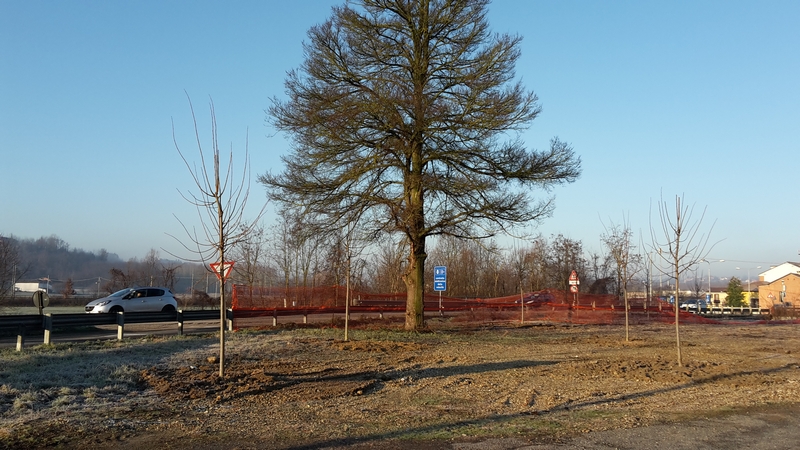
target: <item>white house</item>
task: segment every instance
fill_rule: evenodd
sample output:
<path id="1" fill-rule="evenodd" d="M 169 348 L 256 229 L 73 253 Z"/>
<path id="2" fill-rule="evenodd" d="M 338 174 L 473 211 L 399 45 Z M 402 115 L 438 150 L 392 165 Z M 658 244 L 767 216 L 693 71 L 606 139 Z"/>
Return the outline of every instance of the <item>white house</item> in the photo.
<path id="1" fill-rule="evenodd" d="M 759 274 L 759 280 L 766 283 L 771 283 L 789 274 L 800 274 L 800 263 L 796 262 L 786 262 Z"/>

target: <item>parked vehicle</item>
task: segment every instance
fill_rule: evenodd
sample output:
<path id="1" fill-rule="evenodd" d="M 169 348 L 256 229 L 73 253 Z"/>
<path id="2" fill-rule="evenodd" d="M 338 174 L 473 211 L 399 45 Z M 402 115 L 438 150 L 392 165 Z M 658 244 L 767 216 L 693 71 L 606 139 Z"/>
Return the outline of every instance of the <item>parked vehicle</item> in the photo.
<path id="1" fill-rule="evenodd" d="M 683 310 L 692 312 L 705 311 L 707 307 L 706 301 L 702 299 L 685 299 L 679 304 L 679 308 Z"/>
<path id="2" fill-rule="evenodd" d="M 524 297 L 525 304 L 535 304 L 552 302 L 556 301 L 552 294 L 545 292 L 534 292 L 536 293 L 529 294 Z M 519 304 L 521 300 L 517 299 L 514 303 Z"/>
<path id="3" fill-rule="evenodd" d="M 85 307 L 85 312 L 90 313 L 144 312 L 169 312 L 177 310 L 177 302 L 172 292 L 168 289 L 160 287 L 144 287 L 140 288 L 127 288 L 116 292 L 106 297 L 95 300 L 89 303 Z"/>

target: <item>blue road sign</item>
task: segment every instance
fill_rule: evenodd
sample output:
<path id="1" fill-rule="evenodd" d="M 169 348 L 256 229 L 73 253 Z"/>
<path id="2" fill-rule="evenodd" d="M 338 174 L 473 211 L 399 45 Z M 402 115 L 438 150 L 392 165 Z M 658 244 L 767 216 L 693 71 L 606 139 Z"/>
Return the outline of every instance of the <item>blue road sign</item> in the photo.
<path id="1" fill-rule="evenodd" d="M 440 281 L 442 282 L 446 282 L 447 274 L 446 266 L 435 266 L 434 269 L 434 282 Z"/>
<path id="2" fill-rule="evenodd" d="M 446 281 L 434 281 L 434 291 L 446 291 Z"/>

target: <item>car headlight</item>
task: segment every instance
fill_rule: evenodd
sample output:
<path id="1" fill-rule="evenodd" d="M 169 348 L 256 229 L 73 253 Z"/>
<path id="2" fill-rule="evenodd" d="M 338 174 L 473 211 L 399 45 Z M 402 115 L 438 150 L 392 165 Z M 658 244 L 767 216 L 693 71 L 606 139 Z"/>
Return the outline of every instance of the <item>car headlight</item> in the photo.
<path id="1" fill-rule="evenodd" d="M 110 300 L 105 300 L 107 301 L 103 301 L 96 304 L 95 306 L 98 307 L 104 306 L 110 303 Z"/>

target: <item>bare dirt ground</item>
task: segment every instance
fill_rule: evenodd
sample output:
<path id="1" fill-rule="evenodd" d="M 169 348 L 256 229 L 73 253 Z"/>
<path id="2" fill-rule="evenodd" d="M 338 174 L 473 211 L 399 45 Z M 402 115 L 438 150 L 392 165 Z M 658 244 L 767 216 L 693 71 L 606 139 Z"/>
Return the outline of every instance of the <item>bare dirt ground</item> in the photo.
<path id="1" fill-rule="evenodd" d="M 220 380 L 215 338 L 187 339 L 184 349 L 137 370 L 137 385 L 121 392 L 100 407 L 85 400 L 81 409 L 50 406 L 5 409 L 0 416 L 0 448 L 49 448 L 290 449 L 374 449 L 667 448 L 795 448 L 800 437 L 800 325 L 685 325 L 681 327 L 683 365 L 678 367 L 674 325 L 658 324 L 631 327 L 629 342 L 622 326 L 581 326 L 542 324 L 462 324 L 433 319 L 426 333 L 411 333 L 363 324 L 344 342 L 342 329 L 280 329 L 232 333 L 226 346 L 226 377 Z M 6 404 L 12 404 L 10 388 L 6 388 Z"/>

